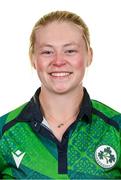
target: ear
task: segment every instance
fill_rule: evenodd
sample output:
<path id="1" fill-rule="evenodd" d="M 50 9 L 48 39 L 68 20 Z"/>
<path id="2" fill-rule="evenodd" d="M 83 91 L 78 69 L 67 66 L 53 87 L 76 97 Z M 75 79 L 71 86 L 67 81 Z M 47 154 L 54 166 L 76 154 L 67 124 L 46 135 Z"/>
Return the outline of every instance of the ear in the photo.
<path id="1" fill-rule="evenodd" d="M 88 53 L 87 57 L 88 55 L 87 60 L 87 64 L 86 65 L 87 67 L 91 65 L 93 57 L 93 51 L 91 47 L 88 49 Z"/>
<path id="2" fill-rule="evenodd" d="M 35 66 L 36 60 L 35 55 L 33 53 L 30 58 L 32 67 L 34 67 L 35 70 L 36 68 L 36 64 Z"/>

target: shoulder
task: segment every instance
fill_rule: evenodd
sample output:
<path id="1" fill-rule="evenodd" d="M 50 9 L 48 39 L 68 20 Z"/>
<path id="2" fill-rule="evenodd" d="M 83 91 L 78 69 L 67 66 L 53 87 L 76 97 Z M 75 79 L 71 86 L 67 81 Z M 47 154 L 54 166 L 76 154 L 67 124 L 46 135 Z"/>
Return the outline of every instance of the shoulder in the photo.
<path id="1" fill-rule="evenodd" d="M 113 123 L 116 125 L 117 123 L 117 125 L 121 130 L 121 113 L 117 111 L 105 104 L 96 100 L 91 100 L 92 102 L 92 110 L 95 115 L 100 117 L 106 121 L 106 122 L 112 124 L 110 123 L 114 124 Z"/>
<path id="2" fill-rule="evenodd" d="M 106 115 L 111 118 L 118 115 L 121 116 L 121 113 L 120 113 L 107 105 L 103 103 L 96 100 L 92 100 L 92 104 L 93 108 L 97 109 L 98 110 Z"/>
<path id="3" fill-rule="evenodd" d="M 23 104 L 11 111 L 0 117 L 0 137 L 2 134 L 3 127 L 11 121 L 12 121 L 21 114 L 21 113 L 28 103 L 29 102 L 27 102 Z"/>

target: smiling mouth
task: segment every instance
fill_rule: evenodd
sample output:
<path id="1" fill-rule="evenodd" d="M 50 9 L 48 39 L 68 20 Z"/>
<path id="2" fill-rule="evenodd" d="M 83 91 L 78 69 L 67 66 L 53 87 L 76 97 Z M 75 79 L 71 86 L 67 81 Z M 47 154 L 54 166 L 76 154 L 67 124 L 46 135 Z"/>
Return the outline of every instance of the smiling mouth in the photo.
<path id="1" fill-rule="evenodd" d="M 73 73 L 71 72 L 53 72 L 48 74 L 50 74 L 50 76 L 55 77 L 67 77 L 71 75 Z"/>

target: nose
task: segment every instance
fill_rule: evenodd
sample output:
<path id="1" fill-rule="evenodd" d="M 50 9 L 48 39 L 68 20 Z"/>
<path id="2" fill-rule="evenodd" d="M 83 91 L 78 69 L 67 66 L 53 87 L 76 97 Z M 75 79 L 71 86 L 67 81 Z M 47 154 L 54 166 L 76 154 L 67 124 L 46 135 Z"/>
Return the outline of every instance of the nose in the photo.
<path id="1" fill-rule="evenodd" d="M 66 62 L 62 53 L 56 53 L 56 54 L 53 61 L 53 66 L 60 67 L 65 65 L 66 63 Z"/>

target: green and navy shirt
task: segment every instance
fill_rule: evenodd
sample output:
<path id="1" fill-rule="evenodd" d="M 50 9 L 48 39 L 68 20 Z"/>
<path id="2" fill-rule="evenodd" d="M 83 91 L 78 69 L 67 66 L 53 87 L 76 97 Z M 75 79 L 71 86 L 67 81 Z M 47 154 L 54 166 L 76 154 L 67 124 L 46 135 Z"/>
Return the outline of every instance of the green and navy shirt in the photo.
<path id="1" fill-rule="evenodd" d="M 60 143 L 52 132 L 43 122 L 43 116 L 40 103 L 39 102 L 39 94 L 41 90 L 40 87 L 31 99 L 31 100 L 18 108 L 1 117 L 0 120 L 0 169 L 1 179 L 121 179 L 121 114 L 107 106 L 102 103 L 95 100 L 91 100 L 85 88 L 84 89 L 84 95 L 83 100 L 80 107 L 80 111 L 77 118 L 75 122 L 70 125 L 64 134 Z"/>

